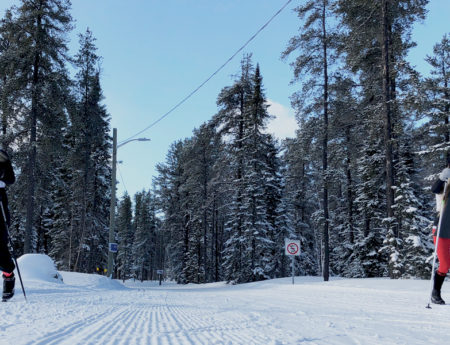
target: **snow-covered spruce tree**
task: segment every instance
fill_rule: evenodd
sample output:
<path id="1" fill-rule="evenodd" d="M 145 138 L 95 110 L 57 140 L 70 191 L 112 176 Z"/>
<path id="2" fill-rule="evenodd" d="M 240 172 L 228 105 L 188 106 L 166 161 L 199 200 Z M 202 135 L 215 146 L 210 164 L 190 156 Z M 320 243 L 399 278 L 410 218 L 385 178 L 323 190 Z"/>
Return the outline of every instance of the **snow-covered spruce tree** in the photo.
<path id="1" fill-rule="evenodd" d="M 410 143 L 411 138 L 406 138 L 400 147 L 403 153 L 397 167 L 398 184 L 395 188 L 396 205 L 395 210 L 395 216 L 399 223 L 399 227 L 401 230 L 401 244 L 400 251 L 401 255 L 398 261 L 390 260 L 389 265 L 395 265 L 394 268 L 401 268 L 401 274 L 405 277 L 410 277 L 429 278 L 431 273 L 431 266 L 427 264 L 427 260 L 433 253 L 434 248 L 430 239 L 431 227 L 431 220 L 425 217 L 426 213 L 424 209 L 426 196 L 421 191 L 417 183 L 413 179 L 415 175 L 414 159 Z"/>
<path id="2" fill-rule="evenodd" d="M 297 132 L 297 138 L 286 140 L 284 144 L 285 148 L 283 158 L 285 166 L 283 170 L 286 183 L 283 192 L 282 203 L 287 202 L 286 210 L 288 217 L 292 223 L 293 229 L 293 238 L 299 239 L 301 244 L 301 253 L 298 265 L 298 273 L 302 275 L 317 275 L 320 271 L 318 249 L 321 245 L 316 241 L 314 227 L 312 223 L 312 215 L 316 210 L 320 208 L 320 203 L 317 188 L 314 187 L 315 183 L 314 177 L 316 168 L 313 163 L 317 154 L 320 154 L 315 147 L 313 138 L 316 128 L 312 121 L 308 121 L 300 120 L 300 128 Z M 284 263 L 289 265 L 288 259 Z M 284 269 L 288 270 L 288 266 Z"/>
<path id="3" fill-rule="evenodd" d="M 181 206 L 184 214 L 186 223 L 184 227 L 185 231 L 183 235 L 184 249 L 185 251 L 183 259 L 183 276 L 186 280 L 185 283 L 197 283 L 204 282 L 205 275 L 204 246 L 203 239 L 206 239 L 206 233 L 204 234 L 206 224 L 203 226 L 203 221 L 208 221 L 203 217 L 206 210 L 203 206 L 205 202 L 207 183 L 199 175 L 203 175 L 205 166 L 201 164 L 195 148 L 195 138 L 190 138 L 185 140 L 183 147 L 183 155 L 182 165 L 183 183 L 179 186 L 182 191 Z"/>
<path id="4" fill-rule="evenodd" d="M 185 177 L 183 173 L 183 152 L 184 144 L 181 140 L 172 144 L 166 156 L 166 162 L 157 165 L 158 176 L 155 179 L 155 190 L 159 210 L 164 216 L 162 220 L 161 230 L 166 240 L 166 248 L 167 258 L 165 266 L 169 277 L 173 279 L 178 283 L 187 283 L 184 270 L 186 262 L 188 246 L 189 226 L 189 216 L 183 208 L 183 201 L 185 196 L 182 187 Z"/>
<path id="5" fill-rule="evenodd" d="M 396 236 L 393 229 L 389 228 L 383 241 L 383 246 L 378 252 L 388 259 L 388 273 L 390 278 L 395 279 L 400 278 L 402 275 L 404 270 L 403 265 L 404 261 L 403 254 L 403 240 Z"/>
<path id="6" fill-rule="evenodd" d="M 243 211 L 244 180 L 246 153 L 244 149 L 245 127 L 245 118 L 250 97 L 252 93 L 251 75 L 253 70 L 251 62 L 251 56 L 246 55 L 241 62 L 241 74 L 231 87 L 225 87 L 220 93 L 218 97 L 217 103 L 219 107 L 219 112 L 215 117 L 214 122 L 219 129 L 221 134 L 225 134 L 230 137 L 228 146 L 229 154 L 229 162 L 232 178 L 230 185 L 232 193 L 229 202 L 229 212 L 225 226 L 225 240 L 223 254 L 225 279 L 229 281 L 241 282 L 246 281 L 243 271 L 245 267 L 244 261 L 245 243 L 244 230 L 245 232 Z"/>
<path id="7" fill-rule="evenodd" d="M 382 139 L 371 133 L 363 142 L 361 149 L 361 157 L 356 161 L 359 180 L 356 186 L 356 193 L 355 204 L 357 211 L 357 219 L 359 232 L 355 237 L 354 256 L 351 260 L 359 261 L 360 270 L 355 271 L 357 277 L 375 277 L 387 275 L 387 263 L 388 257 L 383 257 L 379 252 L 386 234 L 385 228 L 383 222 L 385 211 L 383 180 L 384 176 L 383 171 L 384 157 L 382 151 Z M 379 127 L 373 126 L 374 130 Z"/>
<path id="8" fill-rule="evenodd" d="M 183 189 L 186 194 L 183 209 L 189 210 L 191 222 L 188 250 L 188 261 L 185 268 L 188 281 L 199 283 L 213 281 L 213 269 L 214 255 L 212 253 L 216 244 L 214 242 L 214 216 L 214 208 L 218 206 L 214 206 L 214 181 L 215 175 L 214 166 L 217 160 L 220 148 L 215 130 L 211 123 L 202 124 L 199 129 L 194 130 L 194 135 L 187 143 L 185 147 L 184 173 L 186 177 Z"/>
<path id="9" fill-rule="evenodd" d="M 43 217 L 37 217 L 39 213 L 44 214 L 48 204 L 41 204 L 38 195 L 40 178 L 43 174 L 52 177 L 53 171 L 47 170 L 56 166 L 43 166 L 44 156 L 49 154 L 40 147 L 42 136 L 50 132 L 57 133 L 64 133 L 60 126 L 65 122 L 55 118 L 66 116 L 63 110 L 66 98 L 64 89 L 68 83 L 60 81 L 67 80 L 67 72 L 65 66 L 67 59 L 67 49 L 65 36 L 71 29 L 71 18 L 69 12 L 70 2 L 66 0 L 21 0 L 19 7 L 13 9 L 13 19 L 16 24 L 13 47 L 14 51 L 9 52 L 17 58 L 11 59 L 11 67 L 16 73 L 16 88 L 22 91 L 23 98 L 22 103 L 28 106 L 23 112 L 22 129 L 16 140 L 20 143 L 15 161 L 21 172 L 14 189 L 16 198 L 13 208 L 26 211 L 16 218 L 19 223 L 14 224 L 13 230 L 25 230 L 24 252 L 28 253 L 36 250 L 37 239 L 36 225 Z M 60 128 L 45 128 L 52 125 Z M 56 141 L 55 146 L 60 142 Z"/>
<path id="10" fill-rule="evenodd" d="M 359 114 L 356 89 L 354 81 L 348 77 L 339 76 L 330 86 L 330 169 L 333 173 L 329 174 L 331 189 L 330 206 L 330 228 L 334 231 L 330 233 L 331 255 L 330 265 L 332 272 L 338 275 L 352 277 L 354 273 L 359 271 L 359 261 L 354 259 L 355 234 L 358 228 L 356 221 L 355 194 L 355 189 L 357 173 L 356 168 L 356 160 L 360 155 L 355 149 L 362 138 L 360 134 L 361 125 L 358 120 Z"/>
<path id="11" fill-rule="evenodd" d="M 293 64 L 294 70 L 294 81 L 303 81 L 303 91 L 294 94 L 293 106 L 301 116 L 314 116 L 322 119 L 322 126 L 319 140 L 322 144 L 322 216 L 323 261 L 323 276 L 325 281 L 329 281 L 329 228 L 328 171 L 328 144 L 329 126 L 328 122 L 329 84 L 329 79 L 331 75 L 332 62 L 336 59 L 335 49 L 337 44 L 337 37 L 331 25 L 330 18 L 334 15 L 332 11 L 335 1 L 331 0 L 325 0 L 317 1 L 311 0 L 296 8 L 297 15 L 302 21 L 301 34 L 292 38 L 282 57 L 286 58 L 298 50 L 299 55 Z M 321 78 L 321 82 L 317 84 L 317 78 Z M 305 107 L 305 103 L 310 106 Z"/>
<path id="12" fill-rule="evenodd" d="M 72 236 L 71 220 L 72 216 L 70 203 L 68 202 L 71 197 L 71 187 L 70 182 L 72 177 L 71 175 L 71 171 L 67 166 L 67 161 L 64 161 L 58 172 L 59 179 L 57 181 L 58 183 L 54 185 L 54 189 L 52 197 L 54 204 L 53 224 L 51 230 L 49 231 L 50 243 L 49 255 L 53 258 L 59 270 L 69 271 L 71 270 Z M 67 142 L 65 146 L 68 153 Z"/>
<path id="13" fill-rule="evenodd" d="M 395 203 L 393 207 L 395 222 L 386 237 L 384 251 L 389 258 L 389 276 L 395 278 L 402 276 L 413 277 L 411 276 L 426 277 L 430 272 L 430 267 L 427 263 L 427 258 L 432 255 L 432 245 L 430 236 L 432 208 L 427 206 L 432 195 L 429 190 L 425 192 L 419 185 L 418 181 L 424 177 L 423 168 L 418 169 L 420 161 L 415 153 L 421 150 L 423 141 L 415 136 L 416 126 L 413 121 L 424 108 L 424 104 L 418 104 L 423 98 L 420 85 L 418 85 L 416 73 L 412 72 L 401 78 L 397 78 L 398 86 L 396 100 L 402 100 L 395 103 L 397 112 L 396 121 L 393 126 L 393 131 L 395 142 L 396 161 L 395 165 L 396 177 L 396 185 L 392 187 L 395 194 Z"/>
<path id="14" fill-rule="evenodd" d="M 133 261 L 133 271 L 136 278 L 142 281 L 152 279 L 154 271 L 158 269 L 156 261 L 156 243 L 157 223 L 154 199 L 149 191 L 147 192 L 143 191 L 135 194 L 135 208 L 133 224 L 134 226 L 134 238 L 132 251 Z"/>
<path id="15" fill-rule="evenodd" d="M 69 94 L 69 84 L 66 71 L 62 67 L 52 71 L 46 81 L 46 86 L 41 90 L 43 102 L 39 119 L 40 132 L 36 134 L 39 141 L 36 152 L 39 162 L 36 166 L 37 174 L 40 178 L 36 180 L 36 206 L 33 243 L 36 251 L 48 253 L 50 246 L 49 232 L 53 223 L 52 214 L 54 209 L 52 192 L 59 179 L 57 172 L 62 163 L 66 153 L 62 144 L 64 132 L 67 126 L 65 111 L 67 95 Z M 23 74 L 22 57 L 18 58 L 23 52 L 23 45 L 27 32 L 23 30 L 17 30 L 19 23 L 17 8 L 7 11 L 0 25 L 0 89 L 1 139 L 2 147 L 11 153 L 10 146 L 14 146 L 13 162 L 16 167 L 22 167 L 26 165 L 29 149 L 26 144 L 29 126 L 29 118 L 23 114 L 29 114 L 30 110 L 27 84 L 28 76 Z M 14 244 L 19 253 L 23 251 L 25 209 L 22 204 L 27 193 L 26 175 L 22 176 L 16 168 L 18 181 L 13 187 L 11 202 L 13 221 L 11 232 Z"/>
<path id="16" fill-rule="evenodd" d="M 243 271 L 246 281 L 253 281 L 270 278 L 270 274 L 273 270 L 272 256 L 274 245 L 272 239 L 274 230 L 272 221 L 274 217 L 268 213 L 276 209 L 276 205 L 271 205 L 270 194 L 274 195 L 274 189 L 278 189 L 275 183 L 277 171 L 270 167 L 268 163 L 268 153 L 275 151 L 274 144 L 269 135 L 263 133 L 266 127 L 266 123 L 270 116 L 267 110 L 267 104 L 264 93 L 259 65 L 258 64 L 252 78 L 253 91 L 245 114 L 244 137 L 244 146 L 246 154 L 244 165 L 243 183 L 244 185 L 241 211 L 243 216 L 245 248 L 244 253 L 245 267 L 250 268 L 250 272 Z"/>
<path id="17" fill-rule="evenodd" d="M 212 175 L 209 184 L 209 198 L 208 202 L 211 213 L 211 257 L 210 261 L 213 281 L 221 281 L 225 279 L 224 274 L 225 271 L 223 261 L 224 244 L 226 240 L 225 227 L 230 211 L 230 202 L 234 193 L 234 177 L 235 171 L 233 171 L 231 150 L 230 146 L 225 144 L 226 140 L 217 132 L 213 138 L 214 144 L 215 159 L 211 171 Z"/>
<path id="18" fill-rule="evenodd" d="M 425 79 L 423 86 L 427 97 L 427 101 L 423 110 L 425 120 L 419 131 L 418 138 L 423 145 L 419 147 L 422 158 L 425 171 L 424 177 L 428 180 L 434 180 L 437 174 L 444 166 L 450 152 L 450 131 L 449 127 L 450 115 L 450 38 L 447 33 L 439 43 L 435 44 L 432 55 L 427 56 L 426 60 L 430 65 L 431 69 L 430 73 L 431 77 Z"/>
<path id="19" fill-rule="evenodd" d="M 294 230 L 291 216 L 288 211 L 287 199 L 283 197 L 283 191 L 286 181 L 282 174 L 282 164 L 280 156 L 280 146 L 274 137 L 268 136 L 267 166 L 269 170 L 265 193 L 267 206 L 267 218 L 272 230 L 269 234 L 271 240 L 273 244 L 270 259 L 272 267 L 271 277 L 283 277 L 287 275 L 287 259 L 284 253 L 284 242 L 285 238 L 294 239 Z"/>
<path id="20" fill-rule="evenodd" d="M 24 127 L 19 116 L 27 109 L 23 101 L 23 89 L 20 88 L 21 84 L 15 69 L 19 67 L 15 60 L 17 56 L 18 48 L 17 46 L 19 39 L 17 35 L 23 35 L 23 32 L 18 32 L 16 28 L 17 24 L 11 10 L 7 10 L 4 17 L 0 21 L 0 111 L 1 121 L 0 126 L 1 144 L 3 149 L 11 152 L 10 146 L 16 139 L 19 132 Z"/>
<path id="21" fill-rule="evenodd" d="M 70 261 L 73 270 L 92 272 L 97 267 L 104 267 L 106 258 L 106 243 L 110 188 L 108 183 L 111 173 L 109 165 L 110 154 L 109 117 L 102 102 L 102 93 L 98 66 L 100 58 L 96 54 L 95 40 L 90 30 L 87 30 L 85 34 L 79 36 L 80 49 L 75 58 L 75 66 L 79 69 L 76 76 L 73 105 L 69 108 L 70 125 L 67 138 L 68 142 L 67 167 L 70 171 L 70 210 L 71 214 L 70 221 Z"/>
<path id="22" fill-rule="evenodd" d="M 95 135 L 93 139 L 91 151 L 92 167 L 93 172 L 92 207 L 90 214 L 92 218 L 92 223 L 91 231 L 86 238 L 87 244 L 91 248 L 88 259 L 90 263 L 86 269 L 90 270 L 95 265 L 99 265 L 106 266 L 108 245 L 109 216 L 111 188 L 110 184 L 111 178 L 111 159 L 112 139 L 109 134 L 110 130 L 110 117 L 105 107 L 102 103 L 103 97 L 100 81 L 100 75 L 98 71 L 93 81 L 91 97 L 91 104 L 93 111 L 93 115 L 91 119 Z"/>
<path id="23" fill-rule="evenodd" d="M 397 239 L 400 233 L 397 222 L 394 216 L 394 188 L 396 181 L 395 163 L 400 159 L 399 140 L 403 134 L 401 107 L 404 100 L 400 97 L 401 85 L 401 79 L 404 75 L 408 65 L 405 58 L 407 52 L 413 45 L 410 39 L 410 34 L 413 23 L 418 20 L 424 18 L 427 0 L 414 1 L 404 0 L 396 1 L 384 0 L 376 2 L 369 2 L 361 0 L 339 0 L 337 9 L 346 30 L 346 35 L 342 47 L 347 59 L 347 66 L 353 71 L 358 73 L 362 88 L 361 101 L 368 101 L 368 107 L 373 110 L 365 113 L 375 122 L 378 117 L 382 120 L 383 136 L 383 150 L 385 161 L 385 175 L 383 181 L 385 188 L 385 210 L 386 214 L 383 225 L 387 234 L 391 234 Z M 394 240 L 392 244 L 398 242 Z"/>
<path id="24" fill-rule="evenodd" d="M 36 172 L 39 177 L 36 181 L 36 214 L 37 218 L 35 223 L 36 235 L 36 252 L 48 254 L 52 246 L 51 232 L 53 229 L 55 220 L 58 216 L 55 212 L 56 191 L 59 186 L 64 183 L 64 177 L 60 173 L 68 153 L 67 148 L 64 144 L 64 137 L 67 132 L 68 123 L 66 113 L 67 113 L 69 89 L 68 81 L 65 75 L 59 77 L 55 76 L 51 83 L 50 82 L 45 90 L 45 98 L 48 104 L 41 118 L 41 129 L 38 135 L 39 145 L 37 151 L 37 155 L 39 162 L 36 166 Z"/>
<path id="25" fill-rule="evenodd" d="M 414 140 L 411 142 L 415 144 L 413 152 L 420 152 L 416 158 L 416 167 L 421 167 L 418 169 L 418 176 L 425 182 L 420 190 L 421 214 L 426 218 L 432 220 L 437 216 L 435 199 L 429 188 L 432 182 L 437 179 L 440 171 L 446 166 L 446 162 L 450 151 L 449 143 L 450 133 L 449 127 L 450 111 L 450 43 L 448 35 L 444 35 L 441 41 L 434 46 L 432 55 L 427 56 L 426 61 L 430 64 L 431 70 L 430 72 L 431 76 L 425 79 L 423 83 L 417 83 L 417 90 L 423 90 L 424 96 L 414 97 L 415 104 L 421 114 L 421 126 L 413 129 Z M 427 246 L 432 246 L 432 240 L 429 235 L 431 231 L 429 227 L 418 229 L 419 235 L 425 231 L 426 240 L 422 241 L 420 245 Z M 420 269 L 420 274 L 424 272 Z M 429 266 L 423 269 L 429 269 Z"/>
<path id="26" fill-rule="evenodd" d="M 132 222 L 132 204 L 130 196 L 126 192 L 119 204 L 116 219 L 116 223 L 118 242 L 117 263 L 118 277 L 123 280 L 129 279 L 131 277 L 133 264 L 132 259 L 133 250 L 134 230 Z"/>
<path id="27" fill-rule="evenodd" d="M 425 181 L 425 185 L 421 191 L 422 213 L 429 219 L 433 219 L 437 216 L 435 199 L 429 188 L 432 182 L 438 178 L 438 173 L 446 166 L 446 162 L 450 151 L 449 143 L 450 133 L 449 125 L 450 113 L 450 40 L 447 33 L 439 43 L 435 44 L 432 55 L 427 56 L 426 61 L 430 64 L 431 70 L 430 72 L 431 76 L 422 83 L 422 87 L 426 96 L 426 101 L 414 99 L 421 106 L 419 110 L 423 113 L 422 124 L 419 128 L 415 128 L 413 133 L 416 146 L 414 151 L 419 152 L 420 163 L 419 176 Z M 425 245 L 432 245 L 431 239 L 428 235 L 428 239 L 421 244 Z M 419 233 L 425 231 L 429 236 L 430 232 L 429 227 L 425 229 L 419 229 Z"/>
<path id="28" fill-rule="evenodd" d="M 268 278 L 273 270 L 270 258 L 273 252 L 272 231 L 274 231 L 269 219 L 268 210 L 274 208 L 268 206 L 268 200 L 265 195 L 267 186 L 271 185 L 275 177 L 268 164 L 268 153 L 273 151 L 270 136 L 264 133 L 268 116 L 266 100 L 262 88 L 262 78 L 259 71 L 259 67 L 253 68 L 250 55 L 246 55 L 242 61 L 241 66 L 241 74 L 232 86 L 223 89 L 219 96 L 218 103 L 220 110 L 213 121 L 221 133 L 227 135 L 231 174 L 232 178 L 230 185 L 232 191 L 228 211 L 227 222 L 225 226 L 225 244 L 223 253 L 225 277 L 228 281 L 239 282 L 253 281 Z"/>

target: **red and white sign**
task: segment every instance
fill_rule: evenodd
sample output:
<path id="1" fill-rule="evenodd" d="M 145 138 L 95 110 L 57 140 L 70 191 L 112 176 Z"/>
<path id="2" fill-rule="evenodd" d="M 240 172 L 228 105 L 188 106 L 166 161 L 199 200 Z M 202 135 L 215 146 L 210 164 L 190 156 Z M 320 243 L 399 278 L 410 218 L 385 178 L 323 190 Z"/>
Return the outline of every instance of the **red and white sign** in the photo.
<path id="1" fill-rule="evenodd" d="M 298 240 L 293 240 L 285 239 L 285 254 L 291 256 L 299 256 L 300 254 L 300 241 Z"/>

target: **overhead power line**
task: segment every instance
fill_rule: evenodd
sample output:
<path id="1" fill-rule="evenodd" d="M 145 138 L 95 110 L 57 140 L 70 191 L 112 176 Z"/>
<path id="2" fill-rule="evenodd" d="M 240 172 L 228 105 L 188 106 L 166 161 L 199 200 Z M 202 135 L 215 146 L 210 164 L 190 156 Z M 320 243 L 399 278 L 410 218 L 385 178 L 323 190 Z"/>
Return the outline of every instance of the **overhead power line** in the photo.
<path id="1" fill-rule="evenodd" d="M 119 172 L 120 177 L 125 190 L 128 195 L 129 195 L 128 191 L 127 189 L 122 175 L 121 172 L 119 165 L 120 164 L 117 164 L 117 168 Z"/>
<path id="2" fill-rule="evenodd" d="M 269 25 L 273 20 L 276 17 L 293 1 L 289 0 L 259 29 L 259 30 L 245 42 L 245 44 L 241 47 L 212 74 L 203 82 L 196 88 L 191 92 L 184 98 L 175 105 L 167 112 L 152 123 L 143 129 L 132 136 L 118 143 L 120 144 L 128 140 L 132 139 L 146 131 L 154 126 L 169 115 L 189 99 L 217 74 L 245 48 L 249 43 L 255 39 L 257 35 Z"/>

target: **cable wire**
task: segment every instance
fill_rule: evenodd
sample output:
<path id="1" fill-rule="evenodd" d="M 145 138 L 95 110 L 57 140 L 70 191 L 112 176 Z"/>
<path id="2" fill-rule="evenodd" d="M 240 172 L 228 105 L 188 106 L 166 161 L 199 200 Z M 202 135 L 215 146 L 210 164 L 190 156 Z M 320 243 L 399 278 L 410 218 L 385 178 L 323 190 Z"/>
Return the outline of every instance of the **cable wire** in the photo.
<path id="1" fill-rule="evenodd" d="M 128 140 L 132 139 L 146 131 L 154 126 L 169 115 L 189 99 L 217 74 L 245 48 L 249 43 L 255 39 L 257 35 L 269 25 L 288 5 L 293 0 L 288 0 L 260 29 L 242 46 L 223 64 L 201 84 L 184 98 L 163 115 L 152 123 L 143 129 L 132 136 L 118 143 L 120 144 Z"/>
<path id="2" fill-rule="evenodd" d="M 129 195 L 128 191 L 127 189 L 122 175 L 121 172 L 119 165 L 120 164 L 117 164 L 117 168 L 121 179 L 122 183 L 127 194 Z"/>

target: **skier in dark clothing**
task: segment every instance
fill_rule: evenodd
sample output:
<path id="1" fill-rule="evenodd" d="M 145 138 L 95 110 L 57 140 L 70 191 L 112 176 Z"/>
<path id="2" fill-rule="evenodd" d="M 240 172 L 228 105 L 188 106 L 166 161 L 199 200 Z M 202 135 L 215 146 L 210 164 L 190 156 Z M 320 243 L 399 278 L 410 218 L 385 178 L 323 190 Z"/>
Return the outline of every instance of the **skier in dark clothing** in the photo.
<path id="1" fill-rule="evenodd" d="M 436 208 L 441 218 L 440 222 L 439 237 L 437 240 L 437 233 L 439 225 L 439 216 L 435 221 L 433 228 L 433 233 L 434 243 L 438 242 L 437 249 L 437 256 L 439 260 L 439 267 L 434 277 L 434 282 L 431 301 L 436 304 L 445 304 L 445 301 L 441 297 L 441 288 L 450 267 L 450 203 L 448 201 L 450 191 L 450 187 L 448 184 L 450 177 L 450 158 L 447 163 L 447 167 L 440 173 L 439 178 L 433 185 L 431 189 L 434 194 L 436 194 Z"/>
<path id="2" fill-rule="evenodd" d="M 4 150 L 0 150 L 0 197 L 3 207 L 4 215 L 0 207 L 0 269 L 3 273 L 3 293 L 2 297 L 4 301 L 13 298 L 15 281 L 14 273 L 15 266 L 8 248 L 8 233 L 5 224 L 5 218 L 9 227 L 10 220 L 10 216 L 8 208 L 8 202 L 5 187 L 15 182 L 15 176 L 9 156 Z"/>

